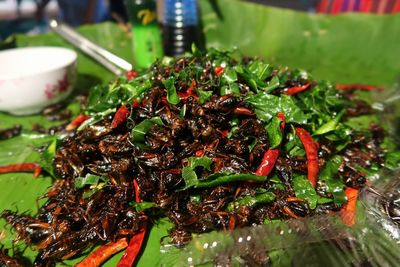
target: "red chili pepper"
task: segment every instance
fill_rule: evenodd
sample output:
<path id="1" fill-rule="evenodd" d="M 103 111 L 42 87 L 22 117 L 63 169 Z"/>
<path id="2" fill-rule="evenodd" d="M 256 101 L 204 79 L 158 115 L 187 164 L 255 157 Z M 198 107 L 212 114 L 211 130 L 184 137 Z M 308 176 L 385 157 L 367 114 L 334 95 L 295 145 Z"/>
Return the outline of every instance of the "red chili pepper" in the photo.
<path id="1" fill-rule="evenodd" d="M 126 119 L 130 111 L 129 111 L 125 105 L 121 105 L 121 106 L 117 111 L 114 116 L 113 120 L 111 124 L 111 128 L 116 128 L 122 124 Z"/>
<path id="2" fill-rule="evenodd" d="M 109 258 L 113 255 L 126 248 L 128 245 L 126 238 L 123 238 L 116 241 L 102 246 L 97 249 L 75 266 L 76 267 L 95 267 L 100 266 Z"/>
<path id="3" fill-rule="evenodd" d="M 126 74 L 126 76 L 128 80 L 132 80 L 137 77 L 137 72 L 133 70 L 129 71 L 127 71 Z"/>
<path id="4" fill-rule="evenodd" d="M 232 231 L 235 229 L 236 223 L 236 219 L 234 215 L 231 215 L 229 218 L 229 230 Z"/>
<path id="5" fill-rule="evenodd" d="M 133 266 L 142 247 L 146 232 L 146 228 L 144 226 L 143 228 L 139 230 L 139 232 L 134 235 L 131 239 L 129 243 L 129 245 L 124 254 L 121 258 L 117 265 L 117 267 L 129 267 Z"/>
<path id="6" fill-rule="evenodd" d="M 257 170 L 256 173 L 257 176 L 267 176 L 272 170 L 279 156 L 279 149 L 269 149 L 264 153 L 262 161 Z"/>
<path id="7" fill-rule="evenodd" d="M 133 183 L 135 191 L 135 202 L 137 203 L 141 202 L 140 195 L 139 197 L 140 191 L 140 189 L 138 184 L 135 178 L 133 181 Z"/>
<path id="8" fill-rule="evenodd" d="M 198 157 L 202 157 L 204 155 L 205 151 L 203 150 L 198 150 L 195 152 L 195 156 Z"/>
<path id="9" fill-rule="evenodd" d="M 286 122 L 284 113 L 282 112 L 280 112 L 276 114 L 276 118 L 277 116 L 281 121 L 282 119 L 282 123 L 280 125 L 282 131 L 285 127 L 285 122 Z"/>
<path id="10" fill-rule="evenodd" d="M 347 90 L 356 89 L 370 91 L 378 90 L 383 90 L 383 87 L 381 86 L 377 86 L 361 84 L 336 84 L 336 89 L 341 90 Z"/>
<path id="11" fill-rule="evenodd" d="M 131 106 L 132 108 L 136 108 L 141 107 L 141 102 L 140 104 L 138 100 L 134 100 Z"/>
<path id="12" fill-rule="evenodd" d="M 222 136 L 225 137 L 227 137 L 229 133 L 229 131 L 227 130 L 223 130 L 222 132 Z"/>
<path id="13" fill-rule="evenodd" d="M 222 75 L 222 74 L 224 71 L 224 67 L 220 66 L 218 66 L 214 69 L 214 73 L 218 76 Z"/>
<path id="14" fill-rule="evenodd" d="M 133 266 L 134 263 L 137 258 L 142 247 L 146 232 L 146 227 L 143 227 L 132 237 L 129 243 L 129 245 L 124 254 L 121 258 L 117 265 L 117 267 L 129 267 Z M 140 191 L 140 189 L 136 179 L 133 179 L 133 184 L 135 192 L 135 202 L 137 203 L 141 202 L 140 195 L 139 197 Z"/>
<path id="15" fill-rule="evenodd" d="M 346 225 L 351 226 L 355 224 L 356 206 L 359 190 L 351 187 L 346 187 L 345 192 L 347 198 L 347 202 L 341 209 L 341 216 L 343 220 L 343 221 Z"/>
<path id="16" fill-rule="evenodd" d="M 192 79 L 191 83 L 188 89 L 189 91 L 193 91 L 193 90 L 197 85 L 196 80 L 194 79 Z"/>
<path id="17" fill-rule="evenodd" d="M 196 79 L 192 79 L 191 83 L 187 90 L 184 92 L 178 92 L 178 97 L 179 95 L 180 100 L 185 100 L 190 97 L 192 97 L 196 99 L 197 101 L 198 97 L 194 89 L 195 88 L 197 84 L 195 80 Z"/>
<path id="18" fill-rule="evenodd" d="M 301 141 L 304 147 L 306 153 L 307 163 L 307 168 L 308 172 L 307 175 L 308 179 L 314 188 L 316 187 L 318 176 L 319 169 L 318 162 L 318 153 L 317 148 L 315 144 L 315 142 L 311 136 L 307 131 L 302 128 L 296 128 L 296 133 Z"/>
<path id="19" fill-rule="evenodd" d="M 88 116 L 83 114 L 79 114 L 76 118 L 71 121 L 66 127 L 66 130 L 69 131 L 73 130 L 77 128 L 85 121 L 91 117 Z"/>
<path id="20" fill-rule="evenodd" d="M 41 171 L 41 167 L 39 164 L 35 163 L 22 163 L 20 164 L 15 164 L 4 166 L 0 166 L 0 173 L 4 173 L 21 172 L 33 172 L 35 177 L 37 177 L 40 175 Z"/>
<path id="21" fill-rule="evenodd" d="M 237 115 L 245 115 L 250 116 L 254 115 L 254 112 L 247 108 L 243 107 L 238 107 L 234 109 L 233 113 Z"/>
<path id="22" fill-rule="evenodd" d="M 189 88 L 186 92 L 179 92 L 178 95 L 180 99 L 181 100 L 185 100 L 189 98 L 190 97 L 192 97 L 196 99 L 197 101 L 198 97 L 193 89 Z"/>
<path id="23" fill-rule="evenodd" d="M 310 87 L 311 83 L 307 82 L 309 83 L 304 84 L 304 85 L 292 87 L 285 89 L 284 93 L 287 95 L 293 95 L 298 93 L 304 91 Z"/>

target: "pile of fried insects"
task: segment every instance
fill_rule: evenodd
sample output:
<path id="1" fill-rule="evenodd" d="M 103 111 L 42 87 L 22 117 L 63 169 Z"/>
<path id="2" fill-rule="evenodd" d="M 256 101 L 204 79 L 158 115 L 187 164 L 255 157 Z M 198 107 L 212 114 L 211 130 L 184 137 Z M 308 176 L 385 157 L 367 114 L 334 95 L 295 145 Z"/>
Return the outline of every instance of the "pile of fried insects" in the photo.
<path id="1" fill-rule="evenodd" d="M 0 215 L 16 231 L 18 238 L 38 251 L 34 262 L 35 266 L 53 266 L 58 262 L 83 255 L 96 246 L 101 246 L 77 266 L 99 265 L 117 252 L 127 249 L 118 266 L 131 266 L 137 258 L 144 239 L 153 223 L 160 218 L 168 218 L 174 225 L 169 234 L 172 243 L 182 247 L 189 242 L 193 233 L 201 233 L 217 230 L 229 231 L 238 227 L 260 224 L 270 220 L 296 218 L 342 211 L 344 223 L 350 225 L 355 223 L 355 210 L 358 191 L 367 183 L 366 178 L 370 171 L 383 167 L 385 162 L 384 131 L 380 126 L 371 124 L 365 129 L 354 126 L 354 118 L 363 118 L 372 113 L 371 105 L 355 96 L 356 88 L 370 90 L 375 88 L 361 85 L 334 85 L 328 82 L 313 80 L 306 71 L 273 66 L 253 58 L 235 59 L 227 52 L 209 50 L 181 58 L 161 60 L 142 73 L 131 72 L 107 85 L 92 88 L 81 114 L 62 129 L 63 134 L 43 152 L 43 160 L 40 165 L 28 164 L 0 167 L 0 172 L 33 170 L 38 176 L 42 169 L 56 178 L 52 187 L 42 198 L 47 199 L 34 216 L 7 210 Z M 0 258 L 7 266 L 7 258 L 16 267 L 18 261 L 3 254 Z M 18 133 L 19 128 L 2 133 L 6 138 Z"/>

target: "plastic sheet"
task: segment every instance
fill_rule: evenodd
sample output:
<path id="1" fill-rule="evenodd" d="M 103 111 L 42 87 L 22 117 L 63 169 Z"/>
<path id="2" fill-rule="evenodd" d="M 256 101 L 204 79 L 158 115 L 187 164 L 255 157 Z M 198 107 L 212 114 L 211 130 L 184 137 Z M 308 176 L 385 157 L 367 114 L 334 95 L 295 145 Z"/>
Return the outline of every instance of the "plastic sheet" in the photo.
<path id="1" fill-rule="evenodd" d="M 366 187 L 361 193 L 356 226 L 350 227 L 344 225 L 339 215 L 329 216 L 318 216 L 283 222 L 277 221 L 263 225 L 238 229 L 228 233 L 220 232 L 214 232 L 198 236 L 186 247 L 179 250 L 166 244 L 161 250 L 168 256 L 164 266 L 195 266 L 206 263 L 212 263 L 218 266 L 263 266 L 269 264 L 276 266 L 307 266 L 311 265 L 324 266 L 363 266 L 367 264 L 374 266 L 396 266 L 400 259 L 400 236 L 399 219 L 389 215 L 388 209 L 400 213 L 400 172 L 394 172 L 390 174 L 392 181 L 384 187 Z"/>

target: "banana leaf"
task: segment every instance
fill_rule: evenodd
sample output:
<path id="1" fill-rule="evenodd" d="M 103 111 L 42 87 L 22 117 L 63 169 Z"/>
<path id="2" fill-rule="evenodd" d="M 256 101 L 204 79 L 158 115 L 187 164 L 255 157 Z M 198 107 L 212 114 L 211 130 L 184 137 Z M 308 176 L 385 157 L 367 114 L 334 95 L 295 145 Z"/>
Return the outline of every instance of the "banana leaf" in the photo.
<path id="1" fill-rule="evenodd" d="M 199 0 L 202 25 L 207 46 L 231 50 L 236 48 L 241 55 L 260 57 L 271 63 L 309 70 L 316 79 L 325 79 L 345 83 L 358 83 L 392 85 L 400 73 L 400 47 L 397 43 L 400 39 L 400 15 L 390 15 L 382 16 L 359 14 L 349 14 L 336 16 L 316 15 L 269 7 L 233 0 L 225 0 L 211 1 Z M 38 161 L 40 156 L 34 148 L 49 141 L 46 137 L 31 134 L 30 130 L 33 124 L 37 123 L 48 126 L 63 122 L 51 122 L 39 115 L 16 117 L 0 112 L 0 129 L 9 127 L 17 123 L 23 126 L 25 132 L 21 136 L 0 142 L 0 165 L 25 162 Z M 0 210 L 8 209 L 35 214 L 37 210 L 37 198 L 46 192 L 52 181 L 50 177 L 41 176 L 34 179 L 32 174 L 13 173 L 0 175 Z M 128 60 L 132 60 L 131 37 L 116 25 L 111 23 L 80 27 L 79 31 L 87 37 L 118 55 Z M 75 93 L 85 92 L 92 86 L 99 83 L 106 83 L 114 76 L 94 61 L 78 51 L 78 80 Z M 167 221 L 160 221 L 153 226 L 146 242 L 144 251 L 137 266 L 158 266 L 163 263 L 163 256 L 160 252 L 160 239 L 167 234 L 171 224 Z M 57 46 L 72 47 L 53 33 L 43 35 L 37 36 L 17 35 L 16 40 L 17 46 Z M 0 224 L 0 243 L 11 248 L 14 235 L 1 219 Z M 32 262 L 35 252 L 28 248 L 22 254 Z M 114 267 L 122 254 L 118 254 L 105 264 Z M 66 261 L 66 265 L 72 265 L 81 259 Z"/>
<path id="2" fill-rule="evenodd" d="M 348 13 L 336 16 L 318 15 L 277 8 L 268 8 L 261 5 L 232 0 L 221 0 L 217 1 L 201 1 L 205 36 L 207 46 L 227 49 L 238 48 L 240 53 L 247 56 L 256 56 L 264 58 L 269 62 L 296 68 L 303 68 L 311 72 L 318 79 L 325 79 L 342 83 L 382 84 L 391 85 L 400 73 L 400 47 L 398 43 L 400 39 L 400 15 L 380 15 Z"/>

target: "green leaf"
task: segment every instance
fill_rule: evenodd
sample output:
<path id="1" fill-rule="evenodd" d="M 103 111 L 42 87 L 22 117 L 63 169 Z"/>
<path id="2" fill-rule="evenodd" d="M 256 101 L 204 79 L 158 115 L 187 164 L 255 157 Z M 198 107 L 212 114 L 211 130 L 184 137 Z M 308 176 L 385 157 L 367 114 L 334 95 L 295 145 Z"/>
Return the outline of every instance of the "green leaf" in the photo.
<path id="1" fill-rule="evenodd" d="M 266 87 L 262 90 L 268 93 L 272 91 L 278 87 L 279 87 L 280 83 L 279 77 L 275 76 L 268 82 L 268 83 Z"/>
<path id="2" fill-rule="evenodd" d="M 232 67 L 226 66 L 222 75 L 222 82 L 225 83 L 230 84 L 234 84 L 237 80 L 237 76 L 236 72 Z"/>
<path id="3" fill-rule="evenodd" d="M 136 211 L 140 213 L 141 212 L 147 209 L 149 209 L 157 206 L 156 205 L 156 204 L 152 202 L 148 202 L 144 201 L 142 202 L 136 203 L 132 203 L 132 205 L 136 210 Z"/>
<path id="4" fill-rule="evenodd" d="M 246 67 L 241 65 L 237 65 L 235 68 L 236 71 L 239 76 L 243 78 L 243 79 L 249 86 L 253 91 L 257 93 L 259 88 L 261 89 L 265 87 L 266 87 L 266 83 L 259 79 L 256 75 L 249 71 Z"/>
<path id="5" fill-rule="evenodd" d="M 345 203 L 347 200 L 344 189 L 345 189 L 345 185 L 342 183 L 341 179 L 335 177 L 338 172 L 339 167 L 343 161 L 343 157 L 339 155 L 336 155 L 329 159 L 326 163 L 324 167 L 319 174 L 319 183 L 320 185 L 319 190 L 328 193 L 332 194 L 335 205 L 340 206 Z"/>
<path id="6" fill-rule="evenodd" d="M 247 1 L 217 0 L 219 1 L 199 1 L 207 47 L 226 49 L 237 47 L 241 54 L 261 58 L 294 68 L 300 68 L 312 71 L 312 76 L 319 80 L 324 79 L 344 83 L 382 84 L 391 85 L 398 75 L 400 67 L 400 48 L 397 44 L 400 33 L 400 19 L 398 15 L 377 16 L 373 14 L 347 13 L 343 15 L 333 16 L 322 14 L 313 14 L 291 10 L 252 4 Z M 213 8 L 214 4 L 219 7 L 218 12 Z M 347 30 L 357 28 L 356 32 Z"/>
<path id="7" fill-rule="evenodd" d="M 301 175 L 297 175 L 293 177 L 293 188 L 297 197 L 305 199 L 308 203 L 308 204 L 311 209 L 315 209 L 317 204 L 317 195 L 315 190 L 312 186 L 311 184 L 305 176 Z"/>
<path id="8" fill-rule="evenodd" d="M 197 175 L 194 169 L 188 166 L 186 166 L 182 168 L 182 178 L 183 178 L 185 182 L 185 186 L 182 190 L 181 188 L 180 191 L 188 189 L 188 188 L 196 186 L 198 184 L 198 180 Z"/>
<path id="9" fill-rule="evenodd" d="M 145 136 L 150 129 L 155 125 L 163 126 L 164 125 L 160 117 L 154 117 L 150 119 L 146 119 L 141 122 L 134 127 L 131 132 L 131 138 L 133 142 L 142 143 L 145 141 Z"/>
<path id="10" fill-rule="evenodd" d="M 317 198 L 317 204 L 325 204 L 333 202 L 333 199 L 329 198 L 322 197 L 318 195 Z"/>
<path id="11" fill-rule="evenodd" d="M 56 153 L 56 151 L 60 142 L 59 139 L 54 139 L 54 140 L 47 148 L 43 153 L 41 158 L 41 162 L 40 164 L 42 168 L 46 171 L 53 177 L 55 177 L 54 168 L 53 164 Z"/>
<path id="12" fill-rule="evenodd" d="M 337 126 L 338 126 L 339 122 L 343 115 L 344 115 L 345 111 L 341 111 L 336 117 L 329 121 L 324 124 L 317 129 L 314 133 L 314 135 L 322 135 L 329 132 L 336 130 Z"/>
<path id="13" fill-rule="evenodd" d="M 276 197 L 275 193 L 269 192 L 264 192 L 266 193 L 257 194 L 253 196 L 247 196 L 237 199 L 234 201 L 229 203 L 226 210 L 229 212 L 233 212 L 243 206 L 250 207 L 248 208 L 253 208 L 258 205 L 261 204 L 270 203 L 274 201 Z"/>
<path id="14" fill-rule="evenodd" d="M 185 182 L 185 186 L 182 190 L 195 186 L 197 186 L 199 181 L 198 180 L 195 170 L 198 167 L 202 167 L 209 171 L 211 170 L 212 159 L 206 156 L 202 157 L 190 157 L 188 160 L 188 166 L 183 167 L 182 170 L 182 178 L 183 178 Z"/>
<path id="15" fill-rule="evenodd" d="M 279 118 L 275 117 L 273 117 L 271 121 L 267 126 L 266 128 L 269 140 L 271 150 L 272 149 L 278 147 L 281 143 L 283 138 L 281 129 L 280 128 L 281 122 L 282 122 Z"/>
<path id="16" fill-rule="evenodd" d="M 240 96 L 240 91 L 239 87 L 237 83 L 230 83 L 232 84 L 225 85 L 220 88 L 220 95 L 222 95 L 231 94 L 236 96 Z"/>
<path id="17" fill-rule="evenodd" d="M 209 171 L 211 170 L 211 165 L 213 161 L 212 159 L 206 156 L 202 156 L 204 157 L 189 157 L 189 164 L 188 166 L 194 169 L 194 168 L 199 167 L 203 167 Z"/>
<path id="18" fill-rule="evenodd" d="M 281 97 L 269 94 L 262 92 L 257 94 L 253 95 L 247 97 L 246 100 L 255 110 L 257 117 L 261 120 L 267 122 L 277 114 L 277 113 L 282 112 L 284 113 L 286 121 L 291 122 L 302 124 L 306 124 L 309 116 L 305 115 L 303 111 L 298 107 L 290 96 L 282 95 Z"/>
<path id="19" fill-rule="evenodd" d="M 167 90 L 167 98 L 168 102 L 174 105 L 177 105 L 180 101 L 180 99 L 177 93 L 175 86 L 175 78 L 171 76 L 170 78 L 162 80 L 163 85 L 164 85 Z"/>
<path id="20" fill-rule="evenodd" d="M 212 187 L 227 183 L 235 182 L 252 180 L 260 182 L 264 182 L 269 178 L 266 176 L 259 176 L 252 174 L 245 173 L 237 174 L 219 173 L 215 173 L 213 174 L 212 174 L 206 178 L 198 181 L 197 188 Z"/>
<path id="21" fill-rule="evenodd" d="M 392 151 L 394 152 L 390 152 L 385 155 L 385 166 L 392 169 L 400 168 L 400 151 Z"/>
<path id="22" fill-rule="evenodd" d="M 100 180 L 107 183 L 108 179 L 107 177 L 95 175 L 89 173 L 84 177 L 77 177 L 74 181 L 75 188 L 79 189 L 83 188 L 87 185 L 96 185 L 98 184 Z"/>
<path id="23" fill-rule="evenodd" d="M 273 69 L 271 65 L 259 60 L 254 60 L 248 67 L 249 71 L 254 74 L 257 78 L 263 81 L 264 80 L 271 74 Z M 279 81 L 278 79 L 278 83 L 279 85 Z"/>
<path id="24" fill-rule="evenodd" d="M 181 118 L 184 119 L 186 114 L 187 108 L 186 104 L 184 104 L 181 108 L 179 113 Z"/>
<path id="25" fill-rule="evenodd" d="M 212 95 L 214 93 L 211 91 L 207 91 L 200 89 L 196 89 L 196 92 L 199 97 L 199 101 L 201 105 L 202 104 L 208 101 Z"/>

